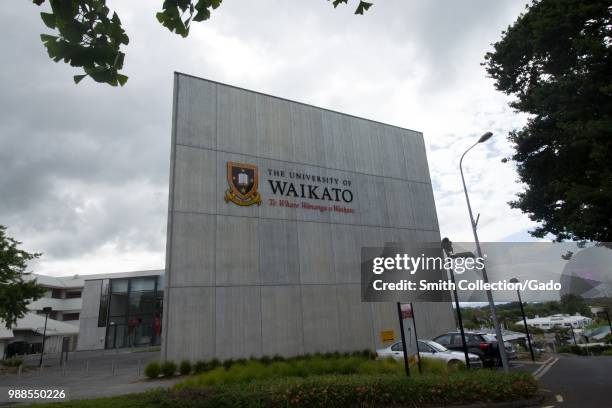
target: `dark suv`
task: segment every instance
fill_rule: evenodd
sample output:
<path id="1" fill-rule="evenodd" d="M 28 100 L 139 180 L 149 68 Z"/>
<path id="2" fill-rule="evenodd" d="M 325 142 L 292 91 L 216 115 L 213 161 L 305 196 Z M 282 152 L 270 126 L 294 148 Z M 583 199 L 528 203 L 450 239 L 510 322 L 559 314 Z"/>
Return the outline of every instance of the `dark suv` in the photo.
<path id="1" fill-rule="evenodd" d="M 484 367 L 491 367 L 501 365 L 501 360 L 496 339 L 493 335 L 487 333 L 477 332 L 465 332 L 466 344 L 469 352 L 478 355 L 482 361 Z M 451 350 L 463 351 L 462 341 L 460 332 L 450 332 L 432 339 L 436 342 Z M 509 343 L 505 343 L 506 353 L 509 359 L 515 358 L 515 353 Z"/>

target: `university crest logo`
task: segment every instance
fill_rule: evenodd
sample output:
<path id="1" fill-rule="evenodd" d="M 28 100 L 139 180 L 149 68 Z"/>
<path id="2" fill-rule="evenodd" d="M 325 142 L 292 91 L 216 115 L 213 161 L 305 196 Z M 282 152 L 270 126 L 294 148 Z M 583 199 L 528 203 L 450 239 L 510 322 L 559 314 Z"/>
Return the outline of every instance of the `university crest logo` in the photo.
<path id="1" fill-rule="evenodd" d="M 229 188 L 225 193 L 224 198 L 226 202 L 230 201 L 241 206 L 250 206 L 254 204 L 261 205 L 261 197 L 257 190 L 258 186 L 258 171 L 257 166 L 243 163 L 227 162 L 227 179 Z"/>

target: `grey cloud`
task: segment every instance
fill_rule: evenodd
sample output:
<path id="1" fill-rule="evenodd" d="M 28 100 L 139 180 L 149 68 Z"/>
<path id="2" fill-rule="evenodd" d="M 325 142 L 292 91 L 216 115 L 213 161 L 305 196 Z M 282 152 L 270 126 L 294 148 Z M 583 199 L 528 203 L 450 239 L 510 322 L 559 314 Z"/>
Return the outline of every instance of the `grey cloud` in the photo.
<path id="1" fill-rule="evenodd" d="M 365 16 L 353 16 L 351 5 L 334 10 L 328 1 L 295 2 L 268 0 L 255 2 L 246 0 L 224 3 L 208 22 L 195 26 L 190 37 L 183 40 L 160 26 L 154 18 L 160 2 L 113 2 L 130 36 L 125 68 L 130 80 L 125 88 L 112 88 L 86 80 L 76 87 L 71 81 L 76 69 L 49 60 L 38 36 L 47 30 L 39 19 L 40 8 L 22 0 L 10 0 L 0 13 L 3 35 L 0 40 L 4 63 L 0 76 L 0 223 L 9 225 L 11 234 L 25 241 L 29 249 L 43 251 L 47 259 L 78 260 L 109 244 L 122 252 L 140 250 L 163 254 L 166 222 L 172 85 L 172 71 L 178 70 L 290 98 L 380 120 L 406 116 L 390 97 L 405 83 L 418 79 L 417 93 L 402 96 L 409 101 L 420 100 L 427 95 L 450 87 L 461 78 L 465 55 L 474 55 L 474 40 L 492 42 L 517 8 L 517 2 L 464 1 L 459 2 L 380 0 Z M 481 61 L 468 61 L 474 67 Z"/>

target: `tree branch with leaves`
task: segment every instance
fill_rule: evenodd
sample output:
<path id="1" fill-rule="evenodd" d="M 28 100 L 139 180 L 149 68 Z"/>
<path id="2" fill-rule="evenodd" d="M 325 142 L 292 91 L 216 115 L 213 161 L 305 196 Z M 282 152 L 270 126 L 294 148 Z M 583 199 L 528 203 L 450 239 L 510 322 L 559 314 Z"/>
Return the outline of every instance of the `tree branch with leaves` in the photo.
<path id="1" fill-rule="evenodd" d="M 19 248 L 20 242 L 10 237 L 6 236 L 6 227 L 0 224 L 0 319 L 8 330 L 15 324 L 17 320 L 25 315 L 27 311 L 27 306 L 30 302 L 38 299 L 43 296 L 46 290 L 33 279 L 24 280 L 24 276 L 28 275 L 26 269 L 28 261 L 38 258 L 42 254 L 36 253 L 30 253 Z"/>
<path id="2" fill-rule="evenodd" d="M 55 31 L 55 35 L 41 34 L 41 39 L 50 58 L 57 62 L 62 61 L 74 67 L 82 68 L 84 73 L 73 76 L 76 84 L 83 79 L 88 76 L 96 82 L 105 83 L 113 86 L 124 85 L 129 78 L 121 72 L 124 65 L 125 54 L 121 48 L 128 45 L 129 39 L 116 12 L 112 12 L 106 5 L 106 0 L 48 0 L 52 12 L 41 12 L 41 19 L 47 27 Z M 218 9 L 223 0 L 163 0 L 162 9 L 156 15 L 157 20 L 170 31 L 186 38 L 193 22 L 200 22 L 210 19 L 212 10 Z M 359 0 L 355 13 L 361 15 L 371 7 L 372 3 Z M 348 0 L 326 0 L 332 2 L 334 8 L 341 4 L 348 4 Z M 33 0 L 34 4 L 40 6 L 47 0 Z"/>
<path id="3" fill-rule="evenodd" d="M 526 187 L 510 205 L 528 214 L 531 219 L 541 224 L 530 233 L 538 238 L 551 234 L 558 240 L 582 240 L 612 243 L 612 121 L 612 8 L 609 0 L 535 0 L 503 34 L 501 40 L 493 45 L 494 50 L 486 54 L 484 64 L 497 89 L 515 98 L 509 106 L 530 116 L 524 128 L 510 132 L 509 139 L 515 151 L 511 158 L 516 164 L 520 181 Z"/>

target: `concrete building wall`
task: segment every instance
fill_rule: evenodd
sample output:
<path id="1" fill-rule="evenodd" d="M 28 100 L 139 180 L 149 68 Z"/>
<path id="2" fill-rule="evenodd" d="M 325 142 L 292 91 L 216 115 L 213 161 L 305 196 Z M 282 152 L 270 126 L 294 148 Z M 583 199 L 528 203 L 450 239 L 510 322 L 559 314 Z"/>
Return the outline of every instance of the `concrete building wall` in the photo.
<path id="1" fill-rule="evenodd" d="M 360 295 L 360 247 L 365 246 L 383 246 L 385 242 L 425 240 L 440 240 L 434 201 L 422 133 L 403 129 L 176 73 L 175 79 L 163 339 L 162 356 L 169 359 L 233 358 L 276 354 L 291 355 L 321 351 L 352 350 L 381 347 L 379 331 L 392 329 L 399 336 L 395 304 L 362 303 Z M 273 193 L 269 180 L 293 181 L 288 176 L 291 172 L 340 180 L 338 186 L 352 190 L 353 201 L 343 204 L 350 212 L 281 207 L 278 202 L 283 197 Z M 236 162 L 257 166 L 262 205 L 241 206 L 225 200 L 224 195 L 228 189 L 227 162 Z M 418 304 L 415 309 L 420 337 L 427 338 L 455 327 L 450 304 Z M 320 200 L 289 197 L 291 202 L 314 204 L 337 204 Z M 283 171 L 286 177 L 273 176 L 274 171 Z M 314 183 L 322 189 L 326 183 Z"/>
<path id="2" fill-rule="evenodd" d="M 83 303 L 80 318 L 79 328 L 80 328 L 77 348 L 80 350 L 104 349 L 104 345 L 106 329 L 105 327 L 98 327 L 98 322 L 100 303 L 102 279 L 96 280 L 87 280 L 85 282 L 82 294 Z"/>

